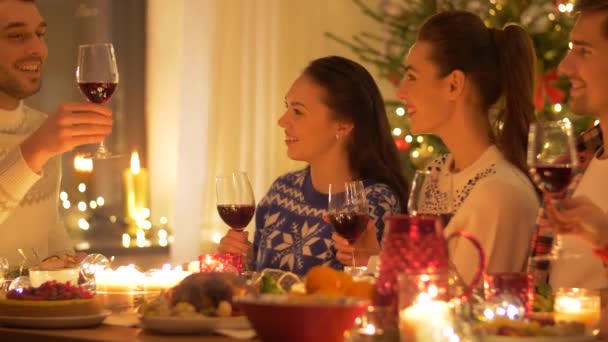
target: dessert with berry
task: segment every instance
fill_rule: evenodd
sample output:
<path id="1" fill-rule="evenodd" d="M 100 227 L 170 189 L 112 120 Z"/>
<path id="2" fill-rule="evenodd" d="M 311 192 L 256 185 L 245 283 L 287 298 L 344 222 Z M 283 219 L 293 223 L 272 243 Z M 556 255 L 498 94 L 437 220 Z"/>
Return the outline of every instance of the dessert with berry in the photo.
<path id="1" fill-rule="evenodd" d="M 79 286 L 68 283 L 62 283 L 54 281 L 48 281 L 37 287 L 29 287 L 24 289 L 12 290 L 8 292 L 5 299 L 0 299 L 0 316 L 25 317 L 66 317 L 95 315 L 101 313 L 101 307 L 97 299 L 91 292 Z"/>
<path id="2" fill-rule="evenodd" d="M 29 271 L 29 275 L 32 285 L 36 287 L 45 282 L 54 280 L 58 282 L 70 282 L 74 284 L 78 283 L 80 272 L 80 263 L 87 254 L 81 253 L 77 254 L 73 254 L 53 255 L 48 257 L 43 260 L 36 266 L 30 267 Z"/>

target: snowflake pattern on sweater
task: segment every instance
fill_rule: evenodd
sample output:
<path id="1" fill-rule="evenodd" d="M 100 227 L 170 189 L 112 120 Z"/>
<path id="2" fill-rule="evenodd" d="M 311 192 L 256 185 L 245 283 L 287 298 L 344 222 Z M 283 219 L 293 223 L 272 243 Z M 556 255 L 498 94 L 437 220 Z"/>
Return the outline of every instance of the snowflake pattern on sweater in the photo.
<path id="1" fill-rule="evenodd" d="M 317 192 L 312 185 L 309 167 L 305 169 L 283 175 L 274 182 L 268 192 L 258 205 L 256 212 L 256 229 L 253 246 L 254 258 L 254 269 L 259 271 L 266 268 L 279 269 L 292 272 L 299 275 L 303 275 L 312 267 L 318 265 L 328 265 L 337 269 L 342 269 L 343 265 L 336 259 L 331 235 L 333 231 L 333 226 L 323 220 L 327 207 L 328 195 Z M 375 222 L 377 238 L 381 242 L 384 230 L 384 216 L 400 212 L 400 204 L 396 195 L 387 185 L 369 180 L 364 180 L 369 216 Z"/>

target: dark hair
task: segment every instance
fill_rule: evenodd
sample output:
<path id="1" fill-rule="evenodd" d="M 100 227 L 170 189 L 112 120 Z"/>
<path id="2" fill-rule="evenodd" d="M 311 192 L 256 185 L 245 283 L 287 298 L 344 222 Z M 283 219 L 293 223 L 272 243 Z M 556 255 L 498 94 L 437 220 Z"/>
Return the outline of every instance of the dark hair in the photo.
<path id="1" fill-rule="evenodd" d="M 574 11 L 581 14 L 601 12 L 605 12 L 608 14 L 608 0 L 578 0 L 574 7 Z M 603 20 L 601 29 L 603 34 L 604 38 L 608 39 L 608 16 Z"/>
<path id="2" fill-rule="evenodd" d="M 392 136 L 383 100 L 377 85 L 367 70 L 358 63 L 339 56 L 329 56 L 312 61 L 306 68 L 303 73 L 324 89 L 325 93 L 322 100 L 329 108 L 336 119 L 352 121 L 354 127 L 349 138 L 347 148 L 351 172 L 355 175 L 364 179 L 371 179 L 388 185 L 397 195 L 403 212 L 407 203 L 408 189 L 407 183 L 400 167 L 397 149 Z"/>
<path id="3" fill-rule="evenodd" d="M 532 41 L 526 31 L 516 24 L 510 24 L 501 29 L 487 28 L 482 20 L 477 15 L 464 11 L 445 11 L 430 17 L 422 26 L 418 34 L 418 40 L 432 43 L 432 61 L 439 67 L 440 77 L 444 77 L 456 69 L 462 71 L 478 91 L 480 103 L 483 111 L 489 113 L 494 105 L 499 104 L 497 116 L 491 131 L 491 138 L 509 161 L 523 171 L 527 173 L 526 162 L 527 134 L 531 123 L 535 121 L 534 102 L 535 55 Z M 488 117 L 488 124 L 492 121 Z"/>

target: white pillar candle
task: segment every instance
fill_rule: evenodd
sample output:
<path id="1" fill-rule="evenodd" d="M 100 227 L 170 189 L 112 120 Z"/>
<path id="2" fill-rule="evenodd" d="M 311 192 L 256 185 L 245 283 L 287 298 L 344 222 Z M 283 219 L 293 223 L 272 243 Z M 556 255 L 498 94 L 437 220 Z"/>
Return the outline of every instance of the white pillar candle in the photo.
<path id="1" fill-rule="evenodd" d="M 171 266 L 167 264 L 168 265 L 164 265 L 162 269 L 150 272 L 148 276 L 145 277 L 144 282 L 144 291 L 153 291 L 168 290 L 173 287 L 180 283 L 183 279 L 192 274 L 192 272 L 188 271 L 183 271 L 181 266 L 176 267 L 175 269 L 171 269 Z"/>
<path id="2" fill-rule="evenodd" d="M 401 311 L 399 315 L 400 338 L 402 342 L 409 341 L 431 342 L 450 341 L 450 336 L 445 336 L 454 334 L 451 323 L 450 311 L 447 302 L 430 300 L 427 293 L 423 293 L 418 298 L 417 302 L 411 306 Z"/>

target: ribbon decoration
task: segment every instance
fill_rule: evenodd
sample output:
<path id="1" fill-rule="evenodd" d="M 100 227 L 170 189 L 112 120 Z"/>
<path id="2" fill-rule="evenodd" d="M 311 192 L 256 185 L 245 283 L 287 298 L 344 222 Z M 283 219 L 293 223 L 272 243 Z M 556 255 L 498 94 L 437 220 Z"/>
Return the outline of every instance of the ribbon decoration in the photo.
<path id="1" fill-rule="evenodd" d="M 539 112 L 543 109 L 546 99 L 552 104 L 554 104 L 562 102 L 565 96 L 564 91 L 556 87 L 555 84 L 558 79 L 558 72 L 554 69 L 548 72 L 544 75 L 537 78 L 537 83 L 535 95 L 535 107 Z"/>

